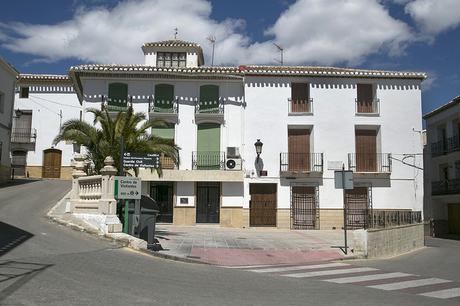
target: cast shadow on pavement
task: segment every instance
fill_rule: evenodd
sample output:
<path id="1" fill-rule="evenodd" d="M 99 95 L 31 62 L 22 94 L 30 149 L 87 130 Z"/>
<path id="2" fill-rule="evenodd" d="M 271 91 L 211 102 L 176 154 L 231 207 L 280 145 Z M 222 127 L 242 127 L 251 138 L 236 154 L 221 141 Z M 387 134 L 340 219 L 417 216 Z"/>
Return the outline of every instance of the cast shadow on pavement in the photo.
<path id="1" fill-rule="evenodd" d="M 7 253 L 16 247 L 23 243 L 29 239 L 34 236 L 33 234 L 28 232 L 9 224 L 0 221 L 0 257 Z"/>

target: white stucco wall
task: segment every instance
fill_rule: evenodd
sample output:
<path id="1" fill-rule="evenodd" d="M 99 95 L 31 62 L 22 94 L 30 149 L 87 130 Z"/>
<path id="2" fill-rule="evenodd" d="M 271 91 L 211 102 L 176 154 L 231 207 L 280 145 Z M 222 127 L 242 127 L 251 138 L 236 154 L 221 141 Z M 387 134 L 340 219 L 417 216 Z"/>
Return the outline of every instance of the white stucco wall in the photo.
<path id="1" fill-rule="evenodd" d="M 0 142 L 2 143 L 1 160 L 0 164 L 7 167 L 10 167 L 10 138 L 12 118 L 12 114 L 14 98 L 14 90 L 16 78 L 15 72 L 11 71 L 13 70 L 5 65 L 6 65 L 0 57 L 0 93 L 2 96 L 4 106 L 3 107 L 3 112 L 0 112 Z"/>
<path id="2" fill-rule="evenodd" d="M 401 159 L 403 154 L 423 153 L 419 134 L 413 131 L 422 129 L 420 80 L 390 80 L 305 78 L 245 77 L 245 94 L 247 106 L 245 113 L 245 134 L 244 143 L 245 167 L 248 173 L 255 171 L 254 162 L 256 158 L 254 143 L 258 138 L 264 143 L 261 158 L 269 176 L 262 178 L 253 177 L 246 179 L 246 184 L 258 182 L 279 182 L 279 153 L 288 151 L 288 126 L 312 128 L 311 153 L 324 153 L 324 178 L 303 180 L 307 185 L 319 184 L 319 199 L 321 208 L 343 208 L 342 191 L 334 189 L 333 178 L 333 171 L 327 169 L 327 161 L 340 161 L 348 165 L 348 153 L 355 153 L 355 127 L 371 127 L 379 129 L 378 143 L 379 153 L 392 153 L 395 158 Z M 373 208 L 407 208 L 421 210 L 423 201 L 423 175 L 421 170 L 416 170 L 393 160 L 390 187 L 376 187 L 380 184 L 377 180 L 372 181 Z M 305 82 L 311 84 L 310 95 L 313 100 L 313 116 L 288 116 L 288 99 L 291 95 L 290 82 Z M 380 116 L 355 116 L 356 83 L 358 83 L 373 83 L 377 88 L 377 96 L 380 100 Z M 283 182 L 278 189 L 278 207 L 289 208 L 289 182 Z M 422 156 L 417 154 L 415 163 L 422 167 Z M 248 195 L 244 205 L 248 208 Z M 298 179 L 291 182 L 298 183 L 303 181 Z"/>
<path id="3" fill-rule="evenodd" d="M 51 148 L 54 138 L 58 135 L 60 128 L 60 124 L 72 119 L 79 119 L 82 108 L 78 100 L 77 96 L 72 90 L 72 86 L 57 84 L 37 85 L 30 85 L 29 98 L 19 98 L 19 92 L 15 96 L 15 109 L 32 110 L 32 128 L 37 130 L 37 134 L 35 151 L 29 151 L 27 155 L 27 165 L 32 166 L 42 166 L 43 158 L 43 150 Z M 62 166 L 69 166 L 74 155 L 73 145 L 65 142 L 61 142 L 54 147 L 62 151 Z M 60 111 L 62 111 L 62 121 L 60 117 Z"/>

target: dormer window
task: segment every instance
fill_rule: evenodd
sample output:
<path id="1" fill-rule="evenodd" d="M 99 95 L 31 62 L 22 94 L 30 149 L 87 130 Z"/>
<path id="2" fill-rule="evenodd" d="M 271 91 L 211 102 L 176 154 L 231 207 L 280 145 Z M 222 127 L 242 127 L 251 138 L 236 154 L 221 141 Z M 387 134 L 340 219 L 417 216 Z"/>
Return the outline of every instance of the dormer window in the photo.
<path id="1" fill-rule="evenodd" d="M 157 67 L 186 67 L 186 53 L 184 52 L 158 52 L 157 55 Z"/>

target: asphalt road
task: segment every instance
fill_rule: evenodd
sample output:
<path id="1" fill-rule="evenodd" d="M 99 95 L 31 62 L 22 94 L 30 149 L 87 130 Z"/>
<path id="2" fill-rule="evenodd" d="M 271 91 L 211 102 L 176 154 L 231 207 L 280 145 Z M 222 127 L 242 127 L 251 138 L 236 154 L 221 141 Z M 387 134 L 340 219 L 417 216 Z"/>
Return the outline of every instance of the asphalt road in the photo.
<path id="1" fill-rule="evenodd" d="M 267 274 L 196 264 L 168 261 L 122 248 L 111 242 L 52 223 L 44 215 L 70 188 L 70 182 L 50 181 L 38 181 L 9 187 L 0 188 L 0 305 L 291 305 L 458 305 L 458 301 L 447 301 L 425 297 L 403 292 L 377 290 L 360 286 L 329 283 L 315 279 L 301 279 L 289 278 L 274 274 Z M 431 276 L 458 278 L 455 273 L 460 260 L 452 253 L 460 247 L 457 241 L 435 241 L 439 245 L 408 256 L 390 260 L 366 262 L 361 261 L 352 263 L 369 267 L 373 265 L 389 271 L 413 270 Z M 439 264 L 440 258 L 447 258 L 446 262 Z"/>

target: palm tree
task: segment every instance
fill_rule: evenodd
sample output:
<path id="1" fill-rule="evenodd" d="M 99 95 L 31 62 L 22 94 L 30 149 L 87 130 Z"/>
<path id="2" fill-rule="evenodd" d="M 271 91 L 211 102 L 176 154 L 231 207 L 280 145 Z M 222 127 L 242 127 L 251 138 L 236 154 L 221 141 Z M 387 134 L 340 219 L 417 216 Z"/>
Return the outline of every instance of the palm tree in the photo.
<path id="1" fill-rule="evenodd" d="M 94 120 L 93 124 L 75 119 L 67 121 L 63 124 L 59 133 L 55 138 L 53 142 L 55 145 L 61 141 L 71 141 L 86 148 L 86 157 L 93 162 L 97 173 L 104 165 L 104 157 L 111 156 L 115 159 L 115 168 L 120 169 L 120 153 L 121 139 L 123 138 L 124 151 L 138 153 L 152 153 L 161 154 L 171 159 L 175 165 L 179 165 L 179 147 L 175 145 L 172 140 L 158 137 L 148 133 L 148 130 L 154 127 L 159 127 L 166 126 L 165 122 L 161 120 L 146 120 L 146 116 L 142 113 L 134 113 L 131 105 L 126 112 L 119 112 L 114 119 L 106 108 L 99 109 L 91 108 L 86 111 L 94 115 Z M 161 166 L 157 169 L 158 175 L 162 174 Z M 139 169 L 134 169 L 137 176 Z"/>

